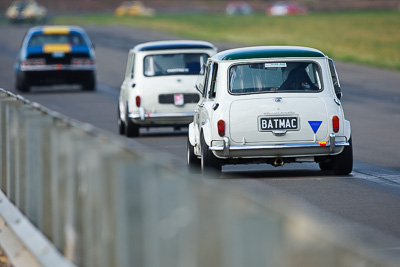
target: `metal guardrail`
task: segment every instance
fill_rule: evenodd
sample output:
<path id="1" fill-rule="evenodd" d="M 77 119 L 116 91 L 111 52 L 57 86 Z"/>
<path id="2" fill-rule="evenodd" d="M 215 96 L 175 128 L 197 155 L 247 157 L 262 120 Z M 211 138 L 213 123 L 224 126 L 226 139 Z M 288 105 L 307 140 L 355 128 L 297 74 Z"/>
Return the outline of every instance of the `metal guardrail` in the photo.
<path id="1" fill-rule="evenodd" d="M 159 153 L 154 153 L 134 142 L 127 142 L 117 137 L 66 117 L 0 89 L 0 105 L 1 189 L 7 197 L 0 195 L 0 244 L 14 266 L 93 266 L 187 267 L 214 266 L 218 267 L 261 266 L 336 266 L 396 266 L 392 261 L 378 253 L 364 250 L 358 242 L 349 242 L 328 231 L 308 215 L 277 204 L 276 199 L 267 198 L 267 204 L 256 197 L 222 186 L 215 180 L 191 176 L 177 168 L 173 160 Z M 14 216 L 6 212 L 11 209 L 18 215 Z M 12 202 L 20 211 L 15 211 Z"/>

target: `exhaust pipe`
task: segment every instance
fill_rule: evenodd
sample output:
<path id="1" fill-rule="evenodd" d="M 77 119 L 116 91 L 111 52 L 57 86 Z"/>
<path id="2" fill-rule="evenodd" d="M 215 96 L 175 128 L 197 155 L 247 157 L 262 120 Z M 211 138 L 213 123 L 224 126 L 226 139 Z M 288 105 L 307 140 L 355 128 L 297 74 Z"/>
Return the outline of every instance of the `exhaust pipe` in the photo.
<path id="1" fill-rule="evenodd" d="M 283 166 L 285 163 L 283 159 L 281 158 L 276 158 L 274 161 L 273 165 L 276 167 L 279 166 Z"/>

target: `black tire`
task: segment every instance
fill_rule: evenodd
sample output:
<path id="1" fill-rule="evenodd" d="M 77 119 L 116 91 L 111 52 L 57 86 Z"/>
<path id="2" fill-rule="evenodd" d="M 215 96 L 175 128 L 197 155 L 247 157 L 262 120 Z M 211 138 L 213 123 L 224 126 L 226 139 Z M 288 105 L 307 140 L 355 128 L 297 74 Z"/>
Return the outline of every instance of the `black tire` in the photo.
<path id="1" fill-rule="evenodd" d="M 25 78 L 21 75 L 22 76 L 17 75 L 16 88 L 18 91 L 23 92 L 29 92 L 30 90 L 30 86 L 26 79 L 27 78 Z"/>
<path id="2" fill-rule="evenodd" d="M 139 125 L 135 124 L 129 117 L 129 112 L 128 105 L 126 106 L 125 119 L 125 133 L 127 137 L 135 137 L 139 136 Z"/>
<path id="3" fill-rule="evenodd" d="M 324 160 L 320 162 L 319 163 L 319 168 L 323 171 L 327 171 L 332 170 L 332 160 L 329 158 Z"/>
<path id="4" fill-rule="evenodd" d="M 194 148 L 191 144 L 189 140 L 189 138 L 187 138 L 187 164 L 189 173 L 197 174 L 201 173 L 201 160 L 196 156 L 194 152 Z"/>
<path id="5" fill-rule="evenodd" d="M 214 155 L 210 149 L 209 151 L 209 147 L 206 143 L 202 134 L 201 139 L 201 171 L 204 176 L 216 175 L 220 175 L 222 167 L 221 160 L 214 156 Z"/>
<path id="6" fill-rule="evenodd" d="M 351 173 L 353 168 L 353 153 L 352 144 L 352 140 L 350 137 L 349 143 L 350 145 L 345 147 L 343 151 L 339 154 L 333 157 L 332 162 L 332 168 L 333 172 L 337 175 L 347 175 Z"/>
<path id="7" fill-rule="evenodd" d="M 118 105 L 118 125 L 119 133 L 120 135 L 124 135 L 125 133 L 125 124 L 123 120 L 122 121 L 121 116 L 119 104 Z"/>
<path id="8" fill-rule="evenodd" d="M 82 83 L 82 87 L 84 91 L 94 91 L 96 87 L 96 80 L 95 75 L 94 73 L 90 73 L 87 78 Z"/>

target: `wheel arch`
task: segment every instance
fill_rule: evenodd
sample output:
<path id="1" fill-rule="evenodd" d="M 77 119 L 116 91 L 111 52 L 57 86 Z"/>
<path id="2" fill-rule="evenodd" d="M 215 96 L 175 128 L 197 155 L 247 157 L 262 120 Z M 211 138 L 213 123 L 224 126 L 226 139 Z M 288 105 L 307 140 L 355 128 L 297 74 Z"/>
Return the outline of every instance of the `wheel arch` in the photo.
<path id="1" fill-rule="evenodd" d="M 346 137 L 348 141 L 351 137 L 351 125 L 350 121 L 346 120 L 345 119 L 344 128 L 344 134 Z"/>
<path id="2" fill-rule="evenodd" d="M 209 146 L 211 146 L 211 126 L 209 122 L 208 122 L 204 124 L 201 129 L 200 137 L 203 136 L 205 143 Z"/>
<path id="3" fill-rule="evenodd" d="M 194 123 L 195 122 L 193 122 L 189 124 L 188 129 L 188 135 L 189 141 L 192 146 L 195 146 L 196 144 L 196 139 L 199 139 L 197 138 L 196 137 L 196 129 Z"/>

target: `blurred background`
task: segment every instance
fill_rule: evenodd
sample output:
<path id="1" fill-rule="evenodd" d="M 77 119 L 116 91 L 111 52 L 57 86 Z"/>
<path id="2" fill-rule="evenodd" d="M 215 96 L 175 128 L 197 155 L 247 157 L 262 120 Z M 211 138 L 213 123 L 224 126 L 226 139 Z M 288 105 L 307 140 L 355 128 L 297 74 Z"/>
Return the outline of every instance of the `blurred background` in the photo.
<path id="1" fill-rule="evenodd" d="M 272 6 L 277 1 L 271 0 L 239 1 L 189 0 L 156 0 L 148 1 L 141 1 L 146 6 L 153 8 L 158 12 L 162 13 L 173 12 L 224 12 L 229 4 L 247 3 L 255 12 L 265 12 L 267 8 Z M 299 0 L 297 1 L 291 1 L 304 6 L 311 11 L 336 10 L 355 10 L 365 9 L 388 8 L 394 9 L 399 8 L 399 0 Z M 78 1 L 58 0 L 41 0 L 37 2 L 46 7 L 51 13 L 78 12 L 111 12 L 124 1 L 117 0 L 82 0 Z M 2 0 L 0 3 L 0 9 L 4 10 L 9 6 L 12 1 Z"/>
<path id="2" fill-rule="evenodd" d="M 58 0 L 23 0 L 11 1 L 1 0 L 0 8 L 3 23 L 45 24 L 114 25 L 136 27 L 155 30 L 191 39 L 206 40 L 213 42 L 225 42 L 237 44 L 237 46 L 250 45 L 292 45 L 309 46 L 319 49 L 331 57 L 338 60 L 400 71 L 400 53 L 398 47 L 400 42 L 399 23 L 400 0 L 308 0 L 286 1 L 265 0 L 243 1 L 177 0 L 128 1 L 114 0 L 82 0 L 78 1 Z"/>

